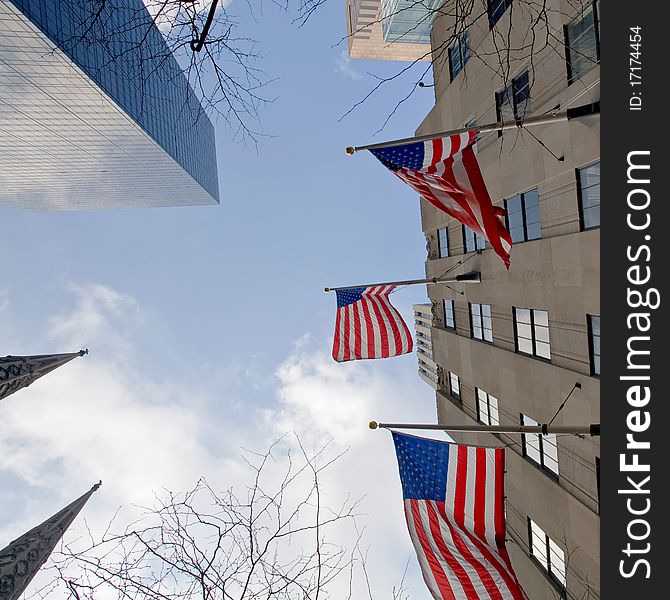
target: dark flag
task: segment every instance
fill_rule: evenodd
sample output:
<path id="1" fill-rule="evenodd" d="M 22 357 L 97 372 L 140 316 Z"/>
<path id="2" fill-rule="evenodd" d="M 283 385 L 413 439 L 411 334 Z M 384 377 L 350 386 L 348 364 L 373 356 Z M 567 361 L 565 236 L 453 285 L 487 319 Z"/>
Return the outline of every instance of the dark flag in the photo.
<path id="1" fill-rule="evenodd" d="M 31 384 L 37 379 L 72 360 L 87 353 L 88 349 L 73 353 L 26 356 L 12 356 L 0 357 L 0 401 L 18 390 Z"/>
<path id="2" fill-rule="evenodd" d="M 23 593 L 30 582 L 48 558 L 63 535 L 91 496 L 100 486 L 101 482 L 92 487 L 89 491 L 44 522 L 10 543 L 7 547 L 0 551 L 0 600 L 17 600 Z"/>

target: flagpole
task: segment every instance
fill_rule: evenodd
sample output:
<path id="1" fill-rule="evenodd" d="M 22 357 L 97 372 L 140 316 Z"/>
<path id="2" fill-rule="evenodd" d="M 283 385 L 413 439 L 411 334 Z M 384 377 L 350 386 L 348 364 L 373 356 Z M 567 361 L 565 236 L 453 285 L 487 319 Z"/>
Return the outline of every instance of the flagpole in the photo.
<path id="1" fill-rule="evenodd" d="M 390 141 L 356 147 L 347 147 L 345 151 L 347 155 L 352 155 L 358 151 L 397 146 L 415 142 L 419 142 L 474 131 L 483 133 L 493 131 L 499 131 L 568 121 L 600 113 L 600 101 L 559 112 L 555 111 L 548 115 L 543 115 L 522 119 L 518 118 L 513 121 L 502 121 L 489 124 L 463 128 Z"/>
<path id="2" fill-rule="evenodd" d="M 481 274 L 477 271 L 474 271 L 451 277 L 437 277 L 422 279 L 363 284 L 338 287 L 325 287 L 324 292 L 361 288 L 366 288 L 376 286 L 387 286 L 394 285 L 398 286 L 402 285 L 433 284 L 449 282 L 476 283 L 480 283 L 481 279 Z"/>
<path id="3" fill-rule="evenodd" d="M 574 426 L 539 424 L 534 426 L 526 425 L 505 425 L 501 426 L 473 425 L 425 424 L 379 423 L 372 420 L 369 424 L 370 429 L 384 428 L 385 429 L 411 429 L 434 430 L 449 432 L 465 432 L 476 433 L 480 432 L 489 433 L 523 433 L 548 434 L 583 434 L 593 436 L 600 436 L 600 423 L 583 426 Z"/>

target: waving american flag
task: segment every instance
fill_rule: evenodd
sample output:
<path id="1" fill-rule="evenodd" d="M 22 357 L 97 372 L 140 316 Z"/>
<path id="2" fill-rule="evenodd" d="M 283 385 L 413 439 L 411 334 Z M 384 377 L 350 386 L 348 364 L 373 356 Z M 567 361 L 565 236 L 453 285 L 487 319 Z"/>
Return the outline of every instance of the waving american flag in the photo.
<path id="1" fill-rule="evenodd" d="M 500 218 L 506 212 L 500 207 L 494 207 L 483 179 L 473 148 L 476 132 L 472 131 L 441 138 L 378 148 L 369 150 L 397 176 L 409 185 L 431 204 L 454 218 L 488 240 L 494 250 L 509 269 L 509 254 L 512 242 L 510 235 Z"/>
<path id="2" fill-rule="evenodd" d="M 337 311 L 334 342 L 332 356 L 338 362 L 363 359 L 385 358 L 411 352 L 413 347 L 411 335 L 401 316 L 391 304 L 388 296 L 394 289 L 395 285 L 384 285 L 337 290 Z"/>
<path id="3" fill-rule="evenodd" d="M 505 545 L 504 492 L 504 449 L 460 445 L 393 432 L 403 492 L 405 513 L 410 536 L 415 548 L 425 582 L 435 600 L 523 600 L 523 593 L 515 575 Z"/>

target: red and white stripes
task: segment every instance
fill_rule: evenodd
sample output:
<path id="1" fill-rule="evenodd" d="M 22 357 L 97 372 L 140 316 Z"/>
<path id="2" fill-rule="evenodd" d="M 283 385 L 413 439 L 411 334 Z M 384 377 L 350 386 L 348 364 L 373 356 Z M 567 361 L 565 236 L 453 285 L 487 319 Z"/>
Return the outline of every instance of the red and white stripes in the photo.
<path id="1" fill-rule="evenodd" d="M 435 139 L 424 142 L 424 161 L 422 170 L 409 169 L 404 167 L 394 171 L 397 176 L 412 187 L 423 197 L 437 208 L 447 213 L 489 241 L 494 250 L 509 268 L 509 254 L 512 242 L 508 231 L 499 219 L 505 210 L 493 206 L 472 146 L 476 133 L 471 131 L 448 137 Z"/>
<path id="2" fill-rule="evenodd" d="M 335 335 L 332 356 L 338 362 L 361 359 L 385 358 L 411 352 L 413 348 L 411 335 L 401 316 L 391 304 L 388 296 L 395 286 L 372 286 L 363 291 L 359 300 L 338 308 L 335 329 Z"/>
<path id="3" fill-rule="evenodd" d="M 512 570 L 511 563 L 504 544 L 505 534 L 503 495 L 504 449 L 471 447 L 452 445 L 450 449 L 445 502 L 417 499 L 405 499 L 405 512 L 410 535 L 418 556 L 425 582 L 436 600 L 523 600 L 523 594 Z"/>

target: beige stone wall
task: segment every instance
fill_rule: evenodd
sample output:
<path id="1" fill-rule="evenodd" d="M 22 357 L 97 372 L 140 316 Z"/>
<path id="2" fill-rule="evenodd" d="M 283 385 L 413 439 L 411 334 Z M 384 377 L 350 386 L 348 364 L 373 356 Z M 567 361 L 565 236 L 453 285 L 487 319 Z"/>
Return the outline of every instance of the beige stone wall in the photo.
<path id="1" fill-rule="evenodd" d="M 503 207 L 505 198 L 537 187 L 540 201 L 542 239 L 513 245 L 509 272 L 489 247 L 480 253 L 464 253 L 461 224 L 421 200 L 422 226 L 428 240 L 427 276 L 436 276 L 463 261 L 452 273 L 481 270 L 482 283 L 456 286 L 462 296 L 441 285 L 429 285 L 429 298 L 441 306 L 442 298 L 452 298 L 455 304 L 456 332 L 444 329 L 439 319 L 432 331 L 434 362 L 460 377 L 461 403 L 450 398 L 445 388 L 437 392 L 438 422 L 469 425 L 476 421 L 475 388 L 481 388 L 498 399 L 501 423 L 518 424 L 521 412 L 540 422 L 549 421 L 575 384 L 580 382 L 555 424 L 587 424 L 600 422 L 600 380 L 590 375 L 590 365 L 587 314 L 600 315 L 600 230 L 580 231 L 576 169 L 599 160 L 599 123 L 572 122 L 533 128 L 532 132 L 563 161 L 556 160 L 525 131 L 507 131 L 501 139 L 496 133 L 483 134 L 478 141 L 478 157 L 493 203 Z M 553 479 L 522 455 L 519 436 L 496 436 L 489 434 L 453 435 L 460 442 L 509 446 L 506 485 L 510 553 L 522 585 L 532 600 L 558 599 L 558 593 L 529 555 L 527 521 L 531 516 L 569 556 L 567 583 L 568 598 L 599 598 L 599 525 L 596 457 L 600 457 L 599 438 L 559 437 L 559 478 Z M 478 19 L 469 30 L 474 56 L 451 83 L 445 54 L 434 53 L 436 105 L 417 130 L 418 134 L 433 133 L 461 127 L 474 117 L 480 125 L 496 121 L 495 94 L 505 83 L 492 60 L 495 50 L 487 19 Z M 599 100 L 599 66 L 568 86 L 562 28 L 579 10 L 574 2 L 549 0 L 550 23 L 556 36 L 550 48 L 538 49 L 532 63 L 516 54 L 509 61 L 511 77 L 528 67 L 531 78 L 530 115 L 540 115 L 558 106 L 563 109 Z M 548 311 L 551 352 L 550 362 L 516 353 L 512 307 L 541 309 Z M 468 302 L 492 305 L 493 344 L 471 339 Z M 529 31 L 528 15 L 521 9 L 507 12 L 495 27 L 498 31 L 510 28 L 512 45 L 519 45 Z M 439 16 L 433 28 L 433 48 L 438 48 L 453 33 L 453 23 Z M 437 259 L 437 228 L 448 227 L 450 258 Z"/>

